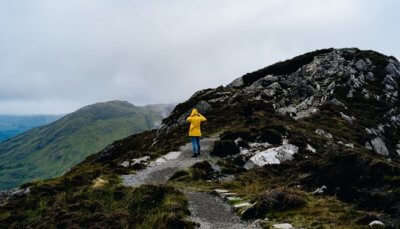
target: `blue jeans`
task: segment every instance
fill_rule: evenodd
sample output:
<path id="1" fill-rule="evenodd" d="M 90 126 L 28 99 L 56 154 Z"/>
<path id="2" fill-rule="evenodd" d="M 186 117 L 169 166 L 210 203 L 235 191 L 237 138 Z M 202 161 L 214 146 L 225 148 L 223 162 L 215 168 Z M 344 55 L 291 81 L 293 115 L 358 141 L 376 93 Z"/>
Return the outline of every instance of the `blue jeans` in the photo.
<path id="1" fill-rule="evenodd" d="M 192 141 L 193 151 L 194 154 L 200 154 L 200 137 L 192 137 Z"/>

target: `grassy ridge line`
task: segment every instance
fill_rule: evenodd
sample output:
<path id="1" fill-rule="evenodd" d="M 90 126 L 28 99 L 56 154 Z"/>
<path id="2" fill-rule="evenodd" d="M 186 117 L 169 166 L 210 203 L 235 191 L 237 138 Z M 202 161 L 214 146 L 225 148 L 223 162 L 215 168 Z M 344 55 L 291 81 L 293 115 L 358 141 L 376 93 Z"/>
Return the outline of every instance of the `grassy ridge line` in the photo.
<path id="1" fill-rule="evenodd" d="M 47 126 L 36 128 L 1 144 L 0 145 L 0 189 L 5 189 L 12 188 L 35 179 L 44 179 L 58 176 L 83 160 L 88 156 L 99 151 L 112 142 L 130 135 L 136 133 L 153 128 L 155 123 L 162 119 L 161 114 L 141 107 L 137 107 L 125 102 L 117 102 L 113 102 L 97 104 L 83 108 Z"/>

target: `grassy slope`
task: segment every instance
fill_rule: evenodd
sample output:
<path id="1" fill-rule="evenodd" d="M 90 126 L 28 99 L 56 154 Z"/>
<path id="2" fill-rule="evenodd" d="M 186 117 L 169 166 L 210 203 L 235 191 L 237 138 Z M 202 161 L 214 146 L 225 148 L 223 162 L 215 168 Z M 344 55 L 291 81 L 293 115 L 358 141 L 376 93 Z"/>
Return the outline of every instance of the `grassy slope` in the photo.
<path id="1" fill-rule="evenodd" d="M 60 175 L 67 170 L 80 162 L 88 156 L 102 149 L 107 145 L 116 140 L 151 128 L 153 127 L 153 123 L 160 120 L 161 115 L 140 107 L 135 107 L 127 103 L 117 102 L 99 104 L 81 109 L 51 124 L 44 127 L 36 128 L 1 144 L 0 145 L 0 189 L 11 188 L 34 179 L 39 179 L 48 178 Z"/>

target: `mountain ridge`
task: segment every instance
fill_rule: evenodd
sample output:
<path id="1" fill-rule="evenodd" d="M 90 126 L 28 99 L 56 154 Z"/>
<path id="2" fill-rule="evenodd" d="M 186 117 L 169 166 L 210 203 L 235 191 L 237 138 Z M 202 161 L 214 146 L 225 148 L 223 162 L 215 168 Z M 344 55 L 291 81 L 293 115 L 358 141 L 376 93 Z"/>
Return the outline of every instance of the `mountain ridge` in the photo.
<path id="1" fill-rule="evenodd" d="M 11 178 L 6 175 L 12 173 L 17 184 L 22 184 L 20 180 L 28 181 L 34 178 L 47 178 L 59 175 L 72 165 L 78 163 L 87 156 L 101 149 L 114 140 L 124 137 L 134 133 L 153 128 L 160 119 L 162 115 L 144 108 L 135 106 L 125 101 L 110 101 L 86 106 L 61 118 L 55 122 L 47 125 L 36 128 L 8 140 L 0 144 L 0 158 L 2 158 L 0 165 L 2 172 L 1 187 L 6 188 L 10 188 L 14 186 L 13 184 L 8 185 L 5 183 L 10 182 Z M 26 173 L 24 168 L 27 168 L 30 172 Z M 64 162 L 60 164 L 59 160 Z"/>
<path id="2" fill-rule="evenodd" d="M 189 213 L 187 197 L 183 191 L 197 190 L 209 192 L 215 189 L 226 189 L 248 201 L 248 205 L 236 212 L 244 219 L 257 219 L 264 228 L 269 228 L 278 223 L 288 222 L 297 228 L 369 228 L 368 224 L 378 220 L 384 222 L 387 228 L 400 228 L 400 178 L 400 144 L 399 125 L 400 117 L 398 91 L 400 83 L 400 63 L 394 58 L 375 52 L 351 48 L 308 53 L 296 58 L 281 62 L 273 74 L 265 69 L 235 80 L 228 86 L 198 91 L 185 102 L 178 104 L 158 129 L 142 132 L 114 142 L 96 154 L 92 155 L 61 177 L 45 181 L 29 183 L 22 186 L 20 194 L 9 197 L 0 209 L 0 221 L 11 228 L 28 225 L 34 228 L 46 225 L 74 227 L 181 228 L 196 228 L 194 224 L 188 221 Z M 204 136 L 217 139 L 211 153 L 217 162 L 215 169 L 206 161 L 177 172 L 169 178 L 166 185 L 145 185 L 134 188 L 121 186 L 121 176 L 133 174 L 147 167 L 161 162 L 164 155 L 173 152 L 181 152 L 181 147 L 188 143 L 186 118 L 192 108 L 196 108 L 209 119 L 203 127 Z M 37 210 L 37 202 L 40 198 L 44 207 Z M 94 186 L 102 180 L 101 188 Z"/>

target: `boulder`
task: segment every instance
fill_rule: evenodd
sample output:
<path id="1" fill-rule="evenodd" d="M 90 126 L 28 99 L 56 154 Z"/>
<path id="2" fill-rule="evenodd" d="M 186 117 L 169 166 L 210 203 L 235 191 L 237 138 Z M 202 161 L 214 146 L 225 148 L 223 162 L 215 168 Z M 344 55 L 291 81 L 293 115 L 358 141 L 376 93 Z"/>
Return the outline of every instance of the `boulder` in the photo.
<path id="1" fill-rule="evenodd" d="M 250 169 L 256 166 L 261 167 L 265 165 L 272 164 L 280 164 L 280 163 L 285 161 L 292 160 L 294 155 L 294 154 L 298 153 L 299 148 L 297 146 L 289 144 L 284 144 L 284 145 L 277 147 L 268 149 L 265 151 L 259 152 L 257 153 L 252 157 L 250 159 L 245 165 L 245 169 Z"/>
<path id="2" fill-rule="evenodd" d="M 235 88 L 239 88 L 243 86 L 244 86 L 244 82 L 242 77 L 240 77 L 236 79 L 226 86 L 228 87 Z"/>
<path id="3" fill-rule="evenodd" d="M 375 152 L 379 154 L 384 156 L 388 156 L 389 154 L 389 152 L 384 141 L 379 137 L 377 137 L 371 140 L 371 144 Z"/>
<path id="4" fill-rule="evenodd" d="M 357 61 L 355 65 L 358 70 L 361 71 L 366 71 L 367 69 L 367 65 L 364 60 L 361 59 Z"/>
<path id="5" fill-rule="evenodd" d="M 240 150 L 233 140 L 221 140 L 215 142 L 214 147 L 210 154 L 215 156 L 224 157 L 231 155 L 234 155 L 240 153 Z"/>

